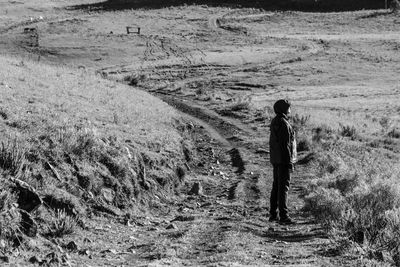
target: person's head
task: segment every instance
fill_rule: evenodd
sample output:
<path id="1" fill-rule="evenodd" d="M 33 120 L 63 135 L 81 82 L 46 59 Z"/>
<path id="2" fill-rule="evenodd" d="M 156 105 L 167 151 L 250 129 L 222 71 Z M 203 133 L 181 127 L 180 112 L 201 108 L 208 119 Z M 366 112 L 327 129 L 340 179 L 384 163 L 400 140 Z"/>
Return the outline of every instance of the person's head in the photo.
<path id="1" fill-rule="evenodd" d="M 276 114 L 283 114 L 287 115 L 291 112 L 290 105 L 291 107 L 291 103 L 287 100 L 285 99 L 281 99 L 274 103 L 274 105 L 273 108 Z"/>

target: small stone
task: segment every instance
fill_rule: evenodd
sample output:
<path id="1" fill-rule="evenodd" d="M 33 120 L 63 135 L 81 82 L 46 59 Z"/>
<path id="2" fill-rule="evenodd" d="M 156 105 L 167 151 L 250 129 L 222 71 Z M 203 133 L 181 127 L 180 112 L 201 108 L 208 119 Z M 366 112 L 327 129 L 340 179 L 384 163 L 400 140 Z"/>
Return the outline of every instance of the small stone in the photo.
<path id="1" fill-rule="evenodd" d="M 39 263 L 42 261 L 36 256 L 32 256 L 28 261 L 33 264 Z"/>
<path id="2" fill-rule="evenodd" d="M 174 229 L 175 230 L 179 228 L 174 224 L 172 223 L 170 224 L 165 228 L 169 230 L 171 229 Z"/>
<path id="3" fill-rule="evenodd" d="M 89 243 L 93 243 L 91 242 L 93 241 L 88 238 L 85 238 L 84 237 L 83 242 Z"/>
<path id="4" fill-rule="evenodd" d="M 189 194 L 196 195 L 203 195 L 203 188 L 200 182 L 195 182 L 192 187 L 190 191 L 189 190 Z"/>
<path id="5" fill-rule="evenodd" d="M 47 253 L 46 258 L 54 259 L 59 257 L 58 256 L 55 252 L 54 252 L 52 252 L 48 254 Z"/>
<path id="6" fill-rule="evenodd" d="M 112 189 L 108 188 L 102 188 L 101 191 L 101 193 L 103 197 L 107 202 L 112 203 L 114 199 L 114 193 Z"/>
<path id="7" fill-rule="evenodd" d="M 101 252 L 104 253 L 108 253 L 117 254 L 117 251 L 114 249 L 108 249 Z"/>
<path id="8" fill-rule="evenodd" d="M 259 148 L 259 149 L 256 150 L 256 153 L 259 154 L 269 154 L 269 151 L 268 150 Z"/>
<path id="9" fill-rule="evenodd" d="M 64 253 L 64 251 L 62 247 L 58 245 L 57 244 L 57 248 L 60 253 Z"/>
<path id="10" fill-rule="evenodd" d="M 129 248 L 127 251 L 133 254 L 136 254 L 136 252 L 133 248 Z"/>
<path id="11" fill-rule="evenodd" d="M 32 249 L 34 249 L 38 247 L 38 241 L 33 238 L 30 238 L 26 240 L 26 244 L 27 248 Z"/>
<path id="12" fill-rule="evenodd" d="M 8 256 L 0 256 L 0 260 L 6 263 L 9 263 L 10 260 Z"/>
<path id="13" fill-rule="evenodd" d="M 70 241 L 66 246 L 67 249 L 71 251 L 75 251 L 78 250 L 78 244 L 77 246 L 76 242 L 72 241 Z"/>
<path id="14" fill-rule="evenodd" d="M 171 222 L 178 221 L 194 221 L 195 219 L 195 217 L 193 216 L 188 215 L 186 216 L 180 215 L 178 216 L 171 221 Z"/>
<path id="15" fill-rule="evenodd" d="M 90 256 L 91 254 L 91 252 L 87 249 L 83 249 L 79 251 L 78 254 L 81 255 Z"/>

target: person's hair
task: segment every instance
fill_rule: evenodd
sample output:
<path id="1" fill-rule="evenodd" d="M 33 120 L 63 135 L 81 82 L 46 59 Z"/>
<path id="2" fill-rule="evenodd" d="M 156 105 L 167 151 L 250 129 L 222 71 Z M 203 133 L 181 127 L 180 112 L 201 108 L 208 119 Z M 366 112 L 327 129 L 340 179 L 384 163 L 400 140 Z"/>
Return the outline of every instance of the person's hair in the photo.
<path id="1" fill-rule="evenodd" d="M 276 114 L 287 114 L 287 112 L 289 108 L 291 105 L 290 101 L 285 99 L 281 99 L 277 101 L 276 101 L 273 107 L 274 110 Z"/>

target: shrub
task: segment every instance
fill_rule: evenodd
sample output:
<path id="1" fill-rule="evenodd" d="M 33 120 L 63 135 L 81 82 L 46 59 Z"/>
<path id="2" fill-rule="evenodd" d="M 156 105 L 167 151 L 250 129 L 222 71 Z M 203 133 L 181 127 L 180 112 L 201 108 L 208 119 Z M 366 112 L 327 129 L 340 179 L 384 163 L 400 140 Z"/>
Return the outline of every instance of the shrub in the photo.
<path id="1" fill-rule="evenodd" d="M 250 108 L 250 103 L 248 102 L 239 102 L 235 104 L 234 104 L 227 108 L 228 109 L 232 111 L 238 111 L 249 110 Z"/>
<path id="2" fill-rule="evenodd" d="M 385 218 L 386 228 L 383 234 L 381 239 L 382 247 L 389 251 L 395 263 L 395 266 L 400 266 L 400 207 L 395 209 L 389 210 L 385 212 Z"/>
<path id="3" fill-rule="evenodd" d="M 382 128 L 386 129 L 390 127 L 391 123 L 391 122 L 390 118 L 386 117 L 382 117 L 379 121 L 380 124 Z"/>
<path id="4" fill-rule="evenodd" d="M 8 119 L 9 116 L 7 112 L 2 108 L 0 108 L 0 117 L 5 120 Z"/>
<path id="5" fill-rule="evenodd" d="M 133 73 L 128 75 L 123 78 L 123 81 L 128 83 L 128 85 L 132 86 L 136 86 L 141 82 L 143 82 L 146 78 L 146 76 L 145 75 L 141 75 Z"/>
<path id="6" fill-rule="evenodd" d="M 66 126 L 66 125 L 58 126 L 60 125 L 52 125 L 42 130 L 44 131 L 32 140 L 36 145 L 31 152 L 34 153 L 44 154 L 46 156 L 54 159 L 64 157 L 64 155 L 74 155 L 82 159 L 87 159 L 92 160 L 96 159 L 103 146 L 103 144 L 96 134 L 95 129 L 89 128 L 83 125 Z"/>
<path id="7" fill-rule="evenodd" d="M 322 177 L 324 175 L 328 174 L 332 174 L 339 171 L 344 169 L 347 167 L 340 155 L 336 153 L 337 152 L 330 150 L 332 151 L 323 152 L 322 154 L 320 151 L 316 157 L 314 168 L 316 169 L 318 177 Z"/>
<path id="8" fill-rule="evenodd" d="M 57 210 L 57 212 L 52 220 L 47 226 L 47 228 L 44 234 L 45 236 L 52 237 L 62 237 L 66 235 L 74 233 L 77 226 L 77 220 L 73 217 L 68 215 L 65 211 L 61 210 Z"/>
<path id="9" fill-rule="evenodd" d="M 79 156 L 87 156 L 90 158 L 96 157 L 98 152 L 100 143 L 99 144 L 98 139 L 95 134 L 93 129 L 88 128 L 81 126 L 76 126 L 74 127 L 63 127 L 59 129 L 60 138 L 58 140 L 61 145 L 61 150 L 68 154 L 71 154 Z"/>
<path id="10" fill-rule="evenodd" d="M 353 191 L 356 187 L 360 185 L 361 181 L 360 177 L 357 173 L 353 173 L 345 172 L 344 174 L 340 174 L 333 179 L 328 182 L 327 187 L 336 189 L 340 191 L 342 195 L 346 195 L 348 193 L 353 192 Z"/>
<path id="11" fill-rule="evenodd" d="M 338 189 L 318 187 L 317 189 L 305 197 L 305 203 L 304 210 L 309 211 L 313 214 L 316 219 L 320 221 L 326 226 L 331 226 L 337 224 L 339 220 L 344 217 L 348 206 L 345 199 L 342 195 Z"/>
<path id="12" fill-rule="evenodd" d="M 379 181 L 372 185 L 366 185 L 359 187 L 347 197 L 349 203 L 353 211 L 353 215 L 350 219 L 349 217 L 346 226 L 346 231 L 352 234 L 359 232 L 365 233 L 366 238 L 369 242 L 374 243 L 378 240 L 384 231 L 386 226 L 385 212 L 399 207 L 400 203 L 400 190 L 399 186 L 395 185 L 388 181 Z"/>
<path id="13" fill-rule="evenodd" d="M 3 188 L 5 189 L 0 190 L 0 239 L 13 239 L 19 232 L 19 227 L 21 218 L 19 213 L 14 206 L 16 202 L 16 196 L 10 192 L 11 190 L 7 188 Z"/>
<path id="14" fill-rule="evenodd" d="M 302 137 L 298 138 L 297 145 L 297 151 L 299 152 L 306 151 L 310 151 L 312 148 L 312 143 L 310 139 L 305 136 L 300 136 Z"/>
<path id="15" fill-rule="evenodd" d="M 305 127 L 309 121 L 310 119 L 310 115 L 303 115 L 295 114 L 295 115 L 291 117 L 292 124 L 294 129 L 296 132 L 303 131 Z"/>
<path id="16" fill-rule="evenodd" d="M 387 135 L 388 135 L 388 137 L 399 139 L 400 137 L 400 130 L 396 129 L 392 129 Z"/>
<path id="17" fill-rule="evenodd" d="M 326 125 L 322 125 L 312 129 L 313 135 L 312 140 L 315 142 L 321 142 L 327 140 L 332 139 L 334 133 L 333 129 Z"/>
<path id="18" fill-rule="evenodd" d="M 358 137 L 356 128 L 353 126 L 348 126 L 340 125 L 341 128 L 340 131 L 339 130 L 341 136 L 346 137 L 350 137 L 351 140 L 355 140 Z"/>
<path id="19" fill-rule="evenodd" d="M 205 87 L 201 86 L 202 87 L 197 88 L 195 92 L 197 96 L 206 95 L 207 93 L 207 91 Z"/>
<path id="20" fill-rule="evenodd" d="M 2 145 L 0 151 L 0 167 L 4 170 L 9 171 L 11 175 L 15 176 L 16 175 L 20 172 L 25 164 L 26 160 L 25 159 L 25 149 L 20 145 L 16 139 L 13 139 L 15 140 L 4 142 L 2 142 Z"/>
<path id="21" fill-rule="evenodd" d="M 70 193 L 63 189 L 51 186 L 47 186 L 45 194 L 44 192 L 43 200 L 46 205 L 51 208 L 56 212 L 61 211 L 71 216 L 75 216 L 79 215 L 84 214 L 85 211 L 78 198 Z"/>

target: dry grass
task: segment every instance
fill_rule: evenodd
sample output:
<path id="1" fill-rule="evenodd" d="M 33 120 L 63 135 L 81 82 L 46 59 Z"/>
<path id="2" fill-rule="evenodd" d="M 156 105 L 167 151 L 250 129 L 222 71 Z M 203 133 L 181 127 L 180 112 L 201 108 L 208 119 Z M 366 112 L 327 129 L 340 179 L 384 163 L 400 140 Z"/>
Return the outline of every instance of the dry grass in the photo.
<path id="1" fill-rule="evenodd" d="M 353 127 L 343 127 L 337 134 L 343 138 L 329 136 L 321 137 L 322 130 L 318 130 L 318 137 L 313 139 L 313 148 L 316 152 L 313 163 L 314 171 L 317 177 L 310 183 L 305 199 L 306 204 L 304 208 L 315 216 L 330 232 L 334 233 L 337 240 L 348 240 L 347 244 L 359 244 L 364 250 L 369 251 L 373 254 L 384 252 L 390 254 L 395 262 L 399 254 L 399 248 L 396 244 L 400 242 L 398 230 L 395 224 L 400 206 L 400 186 L 398 179 L 400 172 L 400 166 L 395 163 L 397 159 L 390 159 L 379 149 L 372 151 L 360 140 L 353 141 L 351 137 L 358 131 Z"/>
<path id="2" fill-rule="evenodd" d="M 19 228 L 20 219 L 20 215 L 16 207 L 16 196 L 11 192 L 10 188 L 6 186 L 7 182 L 2 179 L 3 186 L 0 190 L 0 240 L 11 240 L 17 236 L 20 233 Z"/>
<path id="3" fill-rule="evenodd" d="M 77 227 L 77 222 L 75 218 L 71 216 L 70 216 L 65 212 L 61 210 L 58 210 L 55 214 L 54 218 L 52 218 L 52 221 L 48 223 L 47 228 L 44 233 L 45 236 L 52 237 L 61 237 L 74 233 Z"/>
<path id="4" fill-rule="evenodd" d="M 11 175 L 16 176 L 21 172 L 25 164 L 25 155 L 26 151 L 22 145 L 18 143 L 18 140 L 14 139 L 15 140 L 8 140 L 2 141 L 0 152 L 0 167 L 5 171 L 9 172 Z"/>
<path id="5" fill-rule="evenodd" d="M 46 133 L 58 131 L 58 140 L 52 140 L 56 142 L 73 143 L 67 139 L 76 138 L 86 138 L 92 135 L 97 135 L 99 139 L 103 137 L 112 136 L 118 139 L 136 142 L 145 147 L 151 147 L 154 142 L 158 143 L 168 151 L 173 151 L 180 139 L 172 124 L 173 119 L 177 117 L 176 113 L 161 101 L 142 92 L 113 82 L 102 80 L 85 71 L 79 73 L 63 68 L 58 68 L 29 62 L 25 62 L 24 66 L 18 66 L 19 60 L 11 58 L 0 58 L 2 65 L 2 71 L 0 72 L 2 109 L 8 111 L 9 117 L 0 124 L 0 129 L 11 134 L 26 135 L 23 137 L 29 137 L 30 133 Z M 114 113 L 118 116 L 121 125 L 114 125 Z M 84 140 L 76 140 L 83 145 Z"/>
<path id="6" fill-rule="evenodd" d="M 14 142 L 2 138 L 3 146 L 0 155 L 0 167 L 13 175 L 20 173 L 21 178 L 37 189 L 44 198 L 45 205 L 57 212 L 61 210 L 68 215 L 59 214 L 48 232 L 53 236 L 59 236 L 69 232 L 73 228 L 68 216 L 75 216 L 85 214 L 84 209 L 90 209 L 91 205 L 127 209 L 131 208 L 136 200 L 145 203 L 154 193 L 172 189 L 181 182 L 175 171 L 185 160 L 182 146 L 184 140 L 180 132 L 176 128 L 176 122 L 179 118 L 178 114 L 163 102 L 139 90 L 113 82 L 103 80 L 84 70 L 78 71 L 31 62 L 9 57 L 0 57 L 0 108 L 7 115 L 0 118 L 0 130 Z"/>

